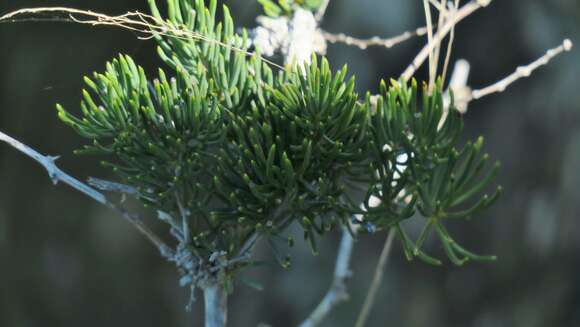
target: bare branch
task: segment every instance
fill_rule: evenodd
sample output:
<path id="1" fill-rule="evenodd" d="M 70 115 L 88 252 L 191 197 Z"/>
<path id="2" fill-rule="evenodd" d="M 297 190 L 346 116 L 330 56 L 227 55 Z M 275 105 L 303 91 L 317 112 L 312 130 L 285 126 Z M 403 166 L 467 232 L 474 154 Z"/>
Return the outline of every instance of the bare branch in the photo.
<path id="1" fill-rule="evenodd" d="M 319 304 L 306 320 L 301 323 L 299 327 L 313 327 L 319 325 L 322 321 L 336 305 L 344 301 L 348 300 L 348 295 L 346 287 L 346 279 L 351 276 L 350 266 L 350 262 L 354 240 L 351 234 L 345 227 L 343 230 L 342 237 L 338 252 L 334 274 L 334 277 L 330 289 Z"/>
<path id="2" fill-rule="evenodd" d="M 389 255 L 391 251 L 394 239 L 395 233 L 395 228 L 391 228 L 389 232 L 378 262 L 369 290 L 361 311 L 357 319 L 355 326 L 358 327 L 363 327 L 365 324 L 370 313 L 371 308 L 373 307 L 377 292 L 382 282 L 384 272 Z"/>
<path id="3" fill-rule="evenodd" d="M 122 217 L 130 223 L 150 241 L 160 252 L 163 257 L 170 259 L 174 257 L 174 251 L 167 245 L 152 231 L 147 227 L 139 217 L 128 212 L 110 201 L 101 193 L 64 172 L 55 165 L 55 161 L 58 157 L 47 156 L 43 155 L 30 147 L 11 137 L 0 131 L 0 140 L 10 145 L 39 163 L 47 170 L 49 176 L 54 184 L 61 182 L 66 184 L 96 201 L 120 213 Z"/>
<path id="4" fill-rule="evenodd" d="M 41 15 L 60 15 L 65 17 L 48 17 L 49 20 L 65 21 L 95 26 L 100 25 L 119 27 L 145 35 L 142 39 L 149 39 L 158 36 L 163 36 L 187 40 L 192 39 L 216 44 L 244 54 L 248 56 L 253 56 L 257 54 L 240 48 L 186 29 L 176 27 L 153 16 L 136 11 L 117 16 L 111 16 L 104 14 L 90 11 L 64 7 L 40 7 L 38 8 L 26 8 L 11 12 L 0 17 L 0 23 L 11 22 L 42 20 L 47 20 Z M 263 57 L 257 57 L 261 60 L 270 65 L 280 69 L 284 69 L 283 67 Z"/>
<path id="5" fill-rule="evenodd" d="M 408 81 L 429 55 L 434 48 L 439 45 L 449 32 L 462 20 L 470 15 L 477 10 L 488 5 L 492 0 L 473 0 L 463 6 L 452 15 L 438 31 L 433 37 L 433 42 L 428 43 L 417 55 L 411 63 L 402 74 L 401 77 L 404 81 Z"/>
<path id="6" fill-rule="evenodd" d="M 528 65 L 518 67 L 515 72 L 501 80 L 491 85 L 481 89 L 474 90 L 471 92 L 471 96 L 468 101 L 479 99 L 490 94 L 502 92 L 510 85 L 521 78 L 529 77 L 534 70 L 549 63 L 552 59 L 563 52 L 571 51 L 573 44 L 570 39 L 565 39 L 560 46 L 548 50 L 545 55 L 544 55 Z"/>
<path id="7" fill-rule="evenodd" d="M 355 46 L 363 50 L 367 49 L 370 46 L 379 46 L 387 48 L 391 48 L 413 37 L 418 36 L 424 36 L 427 32 L 427 27 L 421 27 L 413 31 L 407 31 L 397 36 L 390 38 L 381 38 L 376 36 L 371 38 L 365 39 L 356 38 L 343 34 L 344 33 L 335 34 L 324 31 L 323 34 L 326 40 L 331 43 L 343 43 L 347 45 Z"/>
<path id="8" fill-rule="evenodd" d="M 502 92 L 513 83 L 522 78 L 529 76 L 538 68 L 549 63 L 553 58 L 564 52 L 570 51 L 574 45 L 569 39 L 565 39 L 562 44 L 557 47 L 547 50 L 544 55 L 528 65 L 518 67 L 515 72 L 509 75 L 503 79 L 489 86 L 476 90 L 472 90 L 467 83 L 467 78 L 469 73 L 470 67 L 469 63 L 465 60 L 458 60 L 455 65 L 448 89 L 452 90 L 454 95 L 454 107 L 462 113 L 466 112 L 470 102 L 491 94 Z M 450 101 L 450 97 L 447 91 L 444 98 L 447 107 Z"/>

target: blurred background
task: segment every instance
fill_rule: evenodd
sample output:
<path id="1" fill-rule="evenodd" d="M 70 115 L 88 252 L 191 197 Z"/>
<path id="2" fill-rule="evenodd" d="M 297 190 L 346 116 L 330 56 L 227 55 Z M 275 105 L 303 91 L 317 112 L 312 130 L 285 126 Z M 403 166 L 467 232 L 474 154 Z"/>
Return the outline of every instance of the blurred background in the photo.
<path id="1" fill-rule="evenodd" d="M 465 58 L 473 65 L 469 85 L 482 88 L 512 72 L 516 66 L 530 62 L 567 37 L 578 43 L 576 49 L 558 58 L 528 79 L 518 81 L 504 93 L 493 95 L 471 104 L 465 119 L 467 136 L 485 135 L 487 153 L 504 163 L 497 181 L 506 189 L 498 203 L 469 222 L 450 225 L 457 240 L 476 252 L 498 254 L 499 260 L 493 263 L 472 263 L 459 269 L 450 264 L 434 268 L 420 262 L 407 262 L 398 243 L 394 247 L 368 326 L 527 326 L 580 326 L 580 77 L 580 2 L 576 0 L 522 0 L 494 2 L 459 25 L 452 59 Z M 202 326 L 201 300 L 190 313 L 184 310 L 190 293 L 178 286 L 175 266 L 161 260 L 154 248 L 120 217 L 64 185 L 53 186 L 45 172 L 37 163 L 0 143 L 0 326 Z M 114 28 L 80 26 L 75 24 L 29 22 L 14 24 L 0 24 L 0 130 L 47 154 L 61 155 L 60 167 L 82 180 L 89 176 L 112 178 L 111 174 L 97 165 L 97 158 L 73 156 L 72 152 L 84 141 L 56 119 L 54 106 L 57 102 L 74 111 L 78 106 L 83 75 L 103 70 L 105 62 L 120 53 L 132 55 L 153 76 L 161 61 L 156 57 L 154 41 L 142 41 L 130 32 Z M 322 244 L 317 258 L 301 245 L 292 251 L 293 265 L 286 271 L 273 262 L 244 276 L 263 283 L 261 292 L 238 282 L 230 303 L 230 326 L 295 326 L 314 308 L 329 286 L 340 233 L 335 233 Z M 393 36 L 423 25 L 421 1 L 397 0 L 361 0 L 353 1 L 332 1 L 322 27 L 331 32 L 343 32 L 357 37 Z M 426 40 L 415 39 L 390 50 L 375 47 L 364 51 L 341 45 L 330 45 L 328 55 L 334 68 L 348 62 L 351 72 L 357 76 L 359 91 L 377 91 L 379 79 L 399 76 Z M 352 326 L 360 309 L 386 235 L 378 234 L 362 237 L 356 244 L 353 263 L 354 277 L 348 282 L 351 300 L 340 306 L 322 326 Z M 0 4 L 0 14 L 25 7 L 66 6 L 118 15 L 133 10 L 147 11 L 145 0 L 88 1 L 3 0 Z M 231 0 L 230 5 L 238 26 L 252 27 L 260 9 L 254 0 Z M 259 247 L 257 256 L 272 260 L 269 247 Z M 430 252 L 443 255 L 437 242 L 427 244 Z M 154 214 L 145 212 L 152 222 Z M 425 78 L 425 69 L 417 77 Z"/>

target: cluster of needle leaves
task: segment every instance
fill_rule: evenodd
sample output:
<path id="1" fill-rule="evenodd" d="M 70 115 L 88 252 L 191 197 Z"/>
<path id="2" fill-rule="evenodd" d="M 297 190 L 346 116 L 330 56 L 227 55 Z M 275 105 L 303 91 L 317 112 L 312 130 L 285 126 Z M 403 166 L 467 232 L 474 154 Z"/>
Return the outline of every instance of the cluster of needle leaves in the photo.
<path id="1" fill-rule="evenodd" d="M 492 194 L 480 196 L 495 176 L 500 164 L 496 162 L 490 169 L 485 169 L 490 156 L 481 153 L 483 142 L 481 137 L 460 147 L 459 141 L 463 127 L 462 119 L 458 111 L 451 106 L 448 111 L 444 106 L 440 80 L 431 96 L 424 85 L 421 98 L 417 93 L 417 86 L 414 80 L 410 88 L 395 81 L 389 89 L 383 81 L 372 120 L 371 157 L 371 167 L 375 172 L 365 202 L 366 211 L 365 220 L 383 228 L 394 226 L 401 240 L 408 259 L 417 257 L 429 263 L 439 265 L 441 261 L 425 253 L 421 247 L 431 231 L 435 231 L 449 259 L 455 264 L 460 265 L 469 260 L 493 260 L 494 256 L 479 256 L 467 250 L 454 241 L 445 227 L 444 222 L 462 219 L 469 219 L 474 213 L 491 205 L 502 192 L 499 186 Z M 417 214 L 426 219 L 425 225 L 417 241 L 412 241 L 401 226 L 401 222 Z M 377 206 L 370 206 L 370 197 L 378 197 L 382 202 Z"/>
<path id="2" fill-rule="evenodd" d="M 168 223 L 172 235 L 193 255 L 206 258 L 217 252 L 225 253 L 228 258 L 239 256 L 255 238 L 279 239 L 290 224 L 299 224 L 315 253 L 317 238 L 339 225 L 351 228 L 353 215 L 361 215 L 353 222 L 363 224 L 363 230 L 376 233 L 395 227 L 409 259 L 416 257 L 437 265 L 441 261 L 423 252 L 422 243 L 434 231 L 450 260 L 459 265 L 468 260 L 491 259 L 470 253 L 452 239 L 444 224 L 467 218 L 493 203 L 500 191 L 482 196 L 498 167 L 487 168 L 488 155 L 481 155 L 482 139 L 461 145 L 462 119 L 452 105 L 444 108 L 441 82 L 432 91 L 402 82 L 382 83 L 380 95 L 360 97 L 355 91 L 355 78 L 347 78 L 347 67 L 333 73 L 326 59 L 314 58 L 308 67 L 274 71 L 259 55 L 259 49 L 250 49 L 246 31 L 236 32 L 228 8 L 224 7 L 221 22 L 216 19 L 217 0 L 167 0 L 167 17 L 161 14 L 154 0 L 148 0 L 154 17 L 182 33 L 157 35 L 159 56 L 168 68 L 152 79 L 128 56 L 122 55 L 107 64 L 105 72 L 86 77 L 80 117 L 57 105 L 59 118 L 91 142 L 78 152 L 105 155 L 104 165 L 113 169 L 123 182 L 137 188 L 140 201 L 160 212 L 158 217 Z M 414 215 L 425 217 L 425 228 L 417 241 L 410 240 L 401 224 Z M 380 204 L 370 204 L 373 197 L 380 198 Z"/>

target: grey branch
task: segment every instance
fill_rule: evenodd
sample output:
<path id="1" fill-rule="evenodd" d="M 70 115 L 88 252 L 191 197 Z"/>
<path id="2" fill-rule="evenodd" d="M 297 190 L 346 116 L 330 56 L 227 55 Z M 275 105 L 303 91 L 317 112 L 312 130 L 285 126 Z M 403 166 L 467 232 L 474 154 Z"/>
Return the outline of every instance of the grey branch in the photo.
<path id="1" fill-rule="evenodd" d="M 223 285 L 216 283 L 207 286 L 203 288 L 204 295 L 205 309 L 205 327 L 225 327 L 227 322 L 227 293 Z"/>
<path id="2" fill-rule="evenodd" d="M 427 27 L 420 27 L 413 31 L 407 31 L 397 36 L 389 38 L 381 38 L 377 36 L 366 39 L 357 38 L 349 36 L 343 33 L 335 34 L 324 31 L 323 33 L 324 37 L 328 42 L 333 43 L 343 43 L 347 45 L 352 45 L 364 50 L 371 46 L 379 46 L 387 48 L 391 48 L 413 37 L 418 36 L 424 36 L 427 32 Z"/>
<path id="3" fill-rule="evenodd" d="M 553 59 L 564 52 L 571 51 L 573 44 L 571 40 L 565 39 L 560 45 L 554 48 L 547 50 L 545 54 L 531 63 L 517 68 L 513 73 L 491 85 L 479 89 L 473 90 L 468 86 L 467 82 L 470 66 L 468 62 L 462 59 L 457 61 L 450 81 L 449 88 L 454 93 L 455 107 L 462 113 L 466 113 L 469 103 L 491 94 L 503 92 L 513 83 L 522 78 L 529 77 L 534 71 L 542 66 L 546 65 Z M 447 107 L 450 101 L 450 97 L 447 91 L 444 98 Z"/>
<path id="4" fill-rule="evenodd" d="M 476 100 L 490 94 L 502 92 L 510 85 L 519 79 L 526 77 L 528 77 L 538 68 L 549 63 L 553 58 L 560 54 L 572 50 L 573 44 L 569 39 L 565 39 L 560 46 L 548 50 L 545 55 L 544 55 L 528 65 L 518 67 L 515 72 L 501 80 L 491 85 L 484 88 L 471 91 L 471 97 L 467 100 Z"/>
<path id="5" fill-rule="evenodd" d="M 348 295 L 346 287 L 346 281 L 351 275 L 350 266 L 350 262 L 354 240 L 351 234 L 344 228 L 343 234 L 339 248 L 336 263 L 333 280 L 330 288 L 320 303 L 306 320 L 301 323 L 300 327 L 313 327 L 319 325 L 321 322 L 335 306 L 344 301 L 348 300 Z"/>
<path id="6" fill-rule="evenodd" d="M 104 195 L 93 188 L 81 182 L 63 171 L 56 166 L 55 161 L 59 157 L 50 156 L 46 156 L 19 141 L 0 131 L 0 140 L 10 145 L 39 163 L 47 170 L 49 176 L 54 184 L 61 182 L 66 184 L 96 201 L 120 213 L 122 217 L 137 228 L 160 252 L 163 257 L 170 259 L 174 257 L 174 251 L 168 246 L 152 231 L 147 227 L 139 217 L 128 212 L 107 199 Z"/>

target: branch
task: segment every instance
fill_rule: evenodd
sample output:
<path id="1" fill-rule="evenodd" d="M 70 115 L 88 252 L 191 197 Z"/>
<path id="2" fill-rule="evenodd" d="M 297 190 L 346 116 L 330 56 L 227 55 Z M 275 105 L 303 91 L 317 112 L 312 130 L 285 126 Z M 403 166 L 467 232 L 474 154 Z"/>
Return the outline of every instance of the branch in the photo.
<path id="1" fill-rule="evenodd" d="M 122 15 L 112 16 L 91 11 L 64 7 L 40 7 L 38 8 L 27 8 L 14 11 L 0 16 L 0 23 L 31 21 L 56 21 L 71 22 L 81 24 L 87 24 L 93 26 L 102 25 L 119 27 L 145 35 L 139 39 L 149 39 L 158 36 L 163 36 L 186 40 L 194 39 L 200 41 L 216 44 L 244 54 L 247 56 L 254 56 L 257 54 L 230 44 L 208 37 L 196 32 L 174 26 L 166 22 L 151 15 L 145 14 L 138 11 L 128 12 Z M 257 56 L 257 58 L 270 65 L 279 69 L 285 68 L 261 56 Z M 46 18 L 41 16 L 48 14 L 54 16 Z M 60 15 L 65 17 L 53 17 L 56 15 Z"/>
<path id="2" fill-rule="evenodd" d="M 452 16 L 447 19 L 445 23 L 432 38 L 432 42 L 429 42 L 417 55 L 411 63 L 402 74 L 401 77 L 404 81 L 408 81 L 429 55 L 442 41 L 451 30 L 462 20 L 477 10 L 488 5 L 492 0 L 473 0 L 468 3 L 455 12 Z"/>
<path id="3" fill-rule="evenodd" d="M 319 325 L 321 322 L 335 306 L 344 301 L 348 300 L 348 295 L 345 282 L 351 276 L 351 272 L 349 268 L 354 240 L 349 231 L 344 226 L 343 234 L 339 248 L 335 268 L 333 281 L 329 290 L 319 304 L 306 320 L 301 323 L 299 327 L 313 327 Z"/>
<path id="4" fill-rule="evenodd" d="M 255 244 L 259 237 L 259 233 L 257 232 L 253 232 L 246 240 L 238 252 L 238 257 L 244 257 L 248 255 Z"/>
<path id="5" fill-rule="evenodd" d="M 330 312 L 335 306 L 344 301 L 348 300 L 348 295 L 345 282 L 352 274 L 350 270 L 350 260 L 354 244 L 354 240 L 351 233 L 356 234 L 361 226 L 361 224 L 350 225 L 352 231 L 349 231 L 348 226 L 343 227 L 342 237 L 337 256 L 333 281 L 330 288 L 320 303 L 306 320 L 299 327 L 313 327 L 318 325 Z M 374 207 L 379 206 L 381 201 L 378 197 L 372 196 L 369 200 L 369 206 Z M 362 221 L 360 215 L 355 215 L 353 218 L 360 222 Z M 388 237 L 387 242 L 391 242 Z M 389 244 L 389 248 L 392 246 Z"/>
<path id="6" fill-rule="evenodd" d="M 394 238 L 395 234 L 395 228 L 391 227 L 390 229 L 376 268 L 371 285 L 368 292 L 362 309 L 357 319 L 355 327 L 363 327 L 366 322 L 371 309 L 373 307 L 377 292 L 382 282 L 384 272 L 389 255 L 392 248 Z"/>
<path id="7" fill-rule="evenodd" d="M 389 38 L 384 39 L 376 36 L 371 38 L 366 39 L 362 39 L 349 36 L 342 33 L 336 34 L 330 33 L 323 30 L 323 34 L 326 40 L 331 43 L 343 43 L 347 45 L 355 46 L 363 50 L 370 46 L 381 46 L 387 48 L 391 48 L 396 45 L 401 43 L 415 36 L 424 36 L 427 32 L 427 27 L 421 27 L 413 31 L 407 31 L 397 36 Z"/>
<path id="8" fill-rule="evenodd" d="M 572 51 L 573 43 L 569 39 L 565 39 L 562 44 L 557 47 L 547 50 L 546 54 L 527 65 L 518 67 L 514 72 L 503 79 L 491 85 L 480 89 L 472 90 L 467 84 L 467 79 L 469 74 L 470 66 L 466 60 L 461 59 L 456 62 L 449 85 L 449 90 L 453 91 L 455 103 L 454 104 L 455 108 L 462 113 L 466 113 L 469 103 L 491 94 L 503 92 L 508 87 L 519 79 L 529 76 L 538 68 L 549 63 L 553 58 L 564 52 Z M 446 92 L 444 98 L 445 106 L 449 106 L 450 100 L 449 92 Z"/>
<path id="9" fill-rule="evenodd" d="M 203 288 L 204 295 L 205 309 L 205 327 L 225 327 L 227 322 L 227 293 L 223 285 L 218 283 L 209 285 Z"/>
<path id="10" fill-rule="evenodd" d="M 107 199 L 103 194 L 67 174 L 55 165 L 55 161 L 59 157 L 47 156 L 43 155 L 30 147 L 11 137 L 0 131 L 0 140 L 10 145 L 39 163 L 47 170 L 49 176 L 54 184 L 62 182 L 68 185 L 96 201 L 120 213 L 122 217 L 130 223 L 150 241 L 160 252 L 162 256 L 168 259 L 173 258 L 175 252 L 167 245 L 152 231 L 147 227 L 139 217 L 128 212 Z"/>
<path id="11" fill-rule="evenodd" d="M 476 100 L 481 98 L 490 94 L 503 92 L 509 85 L 522 78 L 529 77 L 533 71 L 540 67 L 548 64 L 553 58 L 562 53 L 570 51 L 574 45 L 569 39 L 565 39 L 560 46 L 548 50 L 544 55 L 528 65 L 517 67 L 516 71 L 503 79 L 491 85 L 481 89 L 473 90 L 470 97 L 466 101 Z"/>

